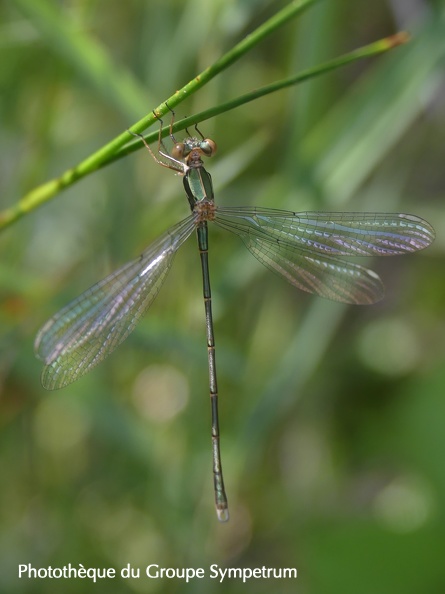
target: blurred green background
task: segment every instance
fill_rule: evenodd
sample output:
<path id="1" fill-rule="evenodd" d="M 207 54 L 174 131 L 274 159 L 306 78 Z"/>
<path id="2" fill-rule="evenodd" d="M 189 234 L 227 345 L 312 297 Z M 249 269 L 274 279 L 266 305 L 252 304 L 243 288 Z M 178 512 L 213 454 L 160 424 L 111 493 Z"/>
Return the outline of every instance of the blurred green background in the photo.
<path id="1" fill-rule="evenodd" d="M 358 210 L 411 212 L 433 223 L 438 236 L 432 248 L 418 255 L 372 261 L 388 288 L 385 301 L 371 307 L 347 307 L 300 293 L 261 266 L 236 238 L 212 228 L 210 238 L 224 471 L 231 512 L 231 522 L 219 526 L 213 506 L 207 359 L 199 259 L 193 239 L 181 249 L 157 300 L 131 337 L 108 360 L 76 384 L 52 394 L 40 387 L 41 364 L 32 355 L 35 332 L 52 314 L 100 278 L 135 255 L 189 211 L 180 179 L 154 163 L 144 150 L 90 176 L 0 234 L 0 468 L 0 591 L 9 593 L 98 592 L 117 593 L 278 591 L 305 594 L 444 593 L 445 511 L 445 280 L 444 269 L 445 9 L 442 1 L 334 0 L 320 4 L 273 35 L 178 108 L 178 116 L 189 115 L 405 28 L 413 34 L 413 42 L 382 57 L 360 62 L 292 90 L 280 92 L 200 125 L 203 133 L 217 141 L 220 152 L 210 164 L 218 202 L 302 210 Z M 54 1 L 11 0 L 0 4 L 0 201 L 3 210 L 31 189 L 77 163 L 151 110 L 286 3 L 261 0 L 78 0 Z M 164 567 L 297 567 L 298 580 L 197 581 L 188 586 L 179 580 L 104 580 L 100 582 L 17 579 L 18 563 L 59 567 L 69 563 L 91 567 L 142 567 L 154 562 Z"/>

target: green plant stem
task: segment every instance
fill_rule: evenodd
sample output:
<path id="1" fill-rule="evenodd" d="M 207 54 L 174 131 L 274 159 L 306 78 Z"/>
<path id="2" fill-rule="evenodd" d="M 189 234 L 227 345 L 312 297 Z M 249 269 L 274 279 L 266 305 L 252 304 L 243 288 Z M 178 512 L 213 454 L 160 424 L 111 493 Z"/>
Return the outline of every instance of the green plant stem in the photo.
<path id="1" fill-rule="evenodd" d="M 0 229 L 11 224 L 27 213 L 51 199 L 59 192 L 94 171 L 142 147 L 142 141 L 128 142 L 134 138 L 127 130 L 76 166 L 66 171 L 62 175 L 39 186 L 27 194 L 16 204 L 0 213 Z M 406 42 L 409 38 L 407 34 L 402 32 L 378 41 L 343 55 L 335 59 L 291 77 L 253 91 L 229 102 L 176 122 L 172 129 L 175 132 L 271 93 L 296 84 L 363 58 L 379 54 Z M 206 70 L 193 81 L 200 79 L 196 84 L 200 87 L 217 73 L 232 63 L 252 46 L 252 33 L 212 66 Z M 132 131 L 139 132 L 147 127 L 148 123 L 153 123 L 169 110 L 165 102 L 154 112 L 131 127 Z M 290 5 L 256 30 L 255 35 L 260 31 L 260 40 L 264 37 L 266 29 L 270 32 L 284 22 L 282 18 L 276 18 L 285 11 L 288 19 Z M 191 94 L 192 81 L 166 101 L 171 109 L 182 100 L 182 94 Z M 154 142 L 160 134 L 156 131 L 146 136 L 146 142 Z M 292 3 L 292 5 L 306 6 L 316 0 L 305 2 Z M 272 21 L 271 30 L 266 27 Z M 163 132 L 168 135 L 168 128 Z M 241 46 L 241 50 L 234 51 Z"/>
<path id="2" fill-rule="evenodd" d="M 371 57 L 387 51 L 392 48 L 407 42 L 409 38 L 408 34 L 403 31 L 394 35 L 369 44 L 310 69 L 305 70 L 293 76 L 259 88 L 240 96 L 237 98 L 177 121 L 172 126 L 173 133 L 177 132 L 260 98 L 288 87 L 293 86 L 320 75 L 336 69 L 358 60 Z M 128 144 L 119 150 L 102 164 L 106 165 L 143 147 L 142 141 L 137 140 Z M 159 136 L 159 130 L 144 136 L 147 143 L 155 142 Z M 167 136 L 171 130 L 165 126 L 162 132 L 163 137 Z"/>

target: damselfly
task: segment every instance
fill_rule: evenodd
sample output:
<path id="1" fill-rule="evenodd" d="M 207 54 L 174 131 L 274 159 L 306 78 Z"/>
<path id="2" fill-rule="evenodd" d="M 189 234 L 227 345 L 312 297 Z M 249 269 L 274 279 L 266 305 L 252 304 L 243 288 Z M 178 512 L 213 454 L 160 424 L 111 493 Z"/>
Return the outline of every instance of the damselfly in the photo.
<path id="1" fill-rule="evenodd" d="M 222 207 L 215 204 L 211 177 L 201 159 L 215 155 L 216 142 L 205 138 L 197 128 L 197 137 L 190 136 L 178 143 L 169 127 L 174 149 L 168 152 L 163 141 L 161 121 L 158 144 L 158 158 L 142 136 L 138 134 L 157 163 L 182 175 L 184 187 L 191 211 L 189 216 L 168 230 L 136 259 L 126 264 L 90 288 L 50 319 L 38 333 L 35 343 L 36 356 L 46 364 L 42 373 L 42 385 L 49 390 L 61 388 L 76 380 L 108 356 L 130 333 L 156 296 L 171 266 L 175 252 L 196 229 L 202 271 L 207 340 L 212 429 L 214 492 L 217 516 L 220 521 L 227 521 L 229 517 L 221 464 L 218 409 L 218 395 L 211 294 L 208 259 L 208 221 L 239 236 L 250 251 L 260 262 L 299 289 L 330 299 L 351 304 L 372 304 L 383 298 L 383 284 L 377 274 L 361 265 L 344 260 L 342 256 L 391 256 L 418 251 L 430 245 L 434 238 L 434 230 L 427 222 L 414 215 L 393 213 L 296 212 L 256 207 Z"/>

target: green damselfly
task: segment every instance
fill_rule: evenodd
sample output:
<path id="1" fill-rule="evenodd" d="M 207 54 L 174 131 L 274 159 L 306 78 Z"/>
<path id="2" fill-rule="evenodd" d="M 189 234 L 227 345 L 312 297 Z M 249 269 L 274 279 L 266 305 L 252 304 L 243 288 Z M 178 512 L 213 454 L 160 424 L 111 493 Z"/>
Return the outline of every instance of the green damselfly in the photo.
<path id="1" fill-rule="evenodd" d="M 426 248 L 434 240 L 434 231 L 429 223 L 414 215 L 395 213 L 297 212 L 255 207 L 222 207 L 215 204 L 211 177 L 204 166 L 203 157 L 211 157 L 216 151 L 215 141 L 205 138 L 197 128 L 197 137 L 188 135 L 183 142 L 177 142 L 172 132 L 173 117 L 169 132 L 174 146 L 169 153 L 162 139 L 162 120 L 160 125 L 157 157 L 142 136 L 138 135 L 157 163 L 182 175 L 184 187 L 191 211 L 189 216 L 168 230 L 136 259 L 126 264 L 90 288 L 52 317 L 40 330 L 35 341 L 35 353 L 45 364 L 42 374 L 42 385 L 49 390 L 61 388 L 76 380 L 108 356 L 130 333 L 156 296 L 171 266 L 175 252 L 196 229 L 202 271 L 207 340 L 212 429 L 214 490 L 217 515 L 220 521 L 228 521 L 229 515 L 221 465 L 218 408 L 218 394 L 210 280 L 208 260 L 208 221 L 239 236 L 250 251 L 260 262 L 299 289 L 330 299 L 351 304 L 372 304 L 383 298 L 383 284 L 377 274 L 361 265 L 344 260 L 343 256 L 388 256 L 405 254 Z"/>

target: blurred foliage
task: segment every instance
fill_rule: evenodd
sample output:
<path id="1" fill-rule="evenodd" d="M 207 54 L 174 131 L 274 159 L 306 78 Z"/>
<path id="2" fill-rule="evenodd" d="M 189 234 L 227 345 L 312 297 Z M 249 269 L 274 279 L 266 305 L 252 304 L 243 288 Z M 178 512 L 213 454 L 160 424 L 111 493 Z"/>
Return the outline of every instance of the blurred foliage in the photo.
<path id="1" fill-rule="evenodd" d="M 386 283 L 387 299 L 374 307 L 347 307 L 299 293 L 262 268 L 235 239 L 212 229 L 210 257 L 221 403 L 222 453 L 232 521 L 219 526 L 213 510 L 206 347 L 199 263 L 193 240 L 181 249 L 160 295 L 136 331 L 110 359 L 77 383 L 57 393 L 46 393 L 39 385 L 40 364 L 33 356 L 33 337 L 43 321 L 81 291 L 144 248 L 156 236 L 188 213 L 180 179 L 159 167 L 142 151 L 93 175 L 0 234 L 0 387 L 1 393 L 0 590 L 7 593 L 94 592 L 180 592 L 186 587 L 180 580 L 104 580 L 96 584 L 53 580 L 17 580 L 19 562 L 41 567 L 82 564 L 86 567 L 160 566 L 298 567 L 298 582 L 255 580 L 241 586 L 239 581 L 196 580 L 194 592 L 276 591 L 306 594 L 405 594 L 444 591 L 445 437 L 444 245 L 445 233 L 443 145 L 445 136 L 445 9 L 442 1 L 378 0 L 372 3 L 341 0 L 322 3 L 272 36 L 184 104 L 180 115 L 189 115 L 401 29 L 411 31 L 414 41 L 384 57 L 356 64 L 289 91 L 280 92 L 205 123 L 203 132 L 218 142 L 219 154 L 210 165 L 218 202 L 306 210 L 359 210 L 412 212 L 429 220 L 437 230 L 436 244 L 420 255 L 372 262 Z M 145 114 L 286 3 L 261 0 L 51 1 L 57 18 L 49 24 L 42 16 L 47 2 L 13 0 L 0 4 L 0 119 L 0 207 L 12 205 L 24 192 L 76 163 Z"/>

